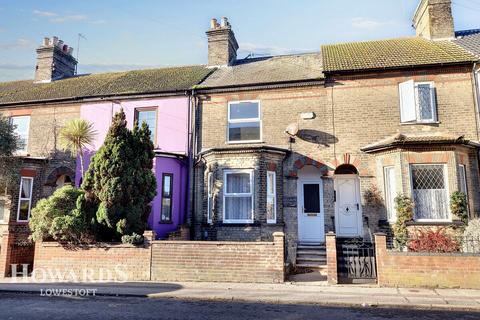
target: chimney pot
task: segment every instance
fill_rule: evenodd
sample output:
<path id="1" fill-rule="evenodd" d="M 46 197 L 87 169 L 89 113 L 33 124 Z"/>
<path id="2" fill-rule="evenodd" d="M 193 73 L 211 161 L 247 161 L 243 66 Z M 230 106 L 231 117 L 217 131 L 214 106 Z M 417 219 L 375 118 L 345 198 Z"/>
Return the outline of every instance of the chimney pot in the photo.
<path id="1" fill-rule="evenodd" d="M 43 42 L 43 46 L 49 46 L 50 42 L 50 39 L 48 37 L 44 37 Z"/>
<path id="2" fill-rule="evenodd" d="M 69 49 L 68 45 L 64 44 L 62 50 L 65 54 L 66 53 L 68 52 L 68 47 Z"/>
<path id="3" fill-rule="evenodd" d="M 212 18 L 211 21 L 211 23 L 210 28 L 212 29 L 216 29 L 218 27 L 218 23 L 216 18 Z"/>
<path id="4" fill-rule="evenodd" d="M 53 45 L 57 45 L 57 44 L 59 40 L 57 36 L 54 36 L 52 39 L 52 43 Z"/>
<path id="5" fill-rule="evenodd" d="M 228 18 L 226 17 L 222 17 L 221 20 L 221 27 L 223 27 L 224 28 L 229 26 Z"/>
<path id="6" fill-rule="evenodd" d="M 68 54 L 70 55 L 74 54 L 73 53 L 74 48 L 73 47 L 69 47 L 68 50 Z"/>

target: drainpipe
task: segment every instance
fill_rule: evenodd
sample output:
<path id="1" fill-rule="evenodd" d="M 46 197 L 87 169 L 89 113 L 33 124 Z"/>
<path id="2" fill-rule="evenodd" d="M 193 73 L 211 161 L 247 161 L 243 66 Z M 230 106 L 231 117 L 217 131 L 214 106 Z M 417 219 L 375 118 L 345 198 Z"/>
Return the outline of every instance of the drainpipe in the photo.
<path id="1" fill-rule="evenodd" d="M 480 104 L 479 90 L 480 92 L 479 74 L 480 68 L 478 68 L 478 65 L 475 61 L 472 71 L 473 82 L 472 80 L 474 98 L 475 110 L 475 114 L 477 137 L 477 142 L 479 139 L 479 124 L 480 110 L 479 106 Z M 478 150 L 477 153 L 477 170 L 480 171 L 480 150 Z M 471 215 L 475 213 L 470 213 Z M 474 210 L 470 211 L 471 212 Z"/>
<path id="2" fill-rule="evenodd" d="M 189 127 L 188 148 L 189 157 L 188 158 L 188 172 L 187 195 L 187 214 L 186 221 L 188 221 L 190 226 L 190 234 L 191 240 L 194 236 L 195 218 L 195 200 L 194 202 L 195 193 L 193 189 L 196 184 L 194 170 L 194 159 L 196 152 L 196 145 L 195 141 L 196 131 L 196 96 L 195 89 L 191 89 L 189 97 L 189 106 L 188 123 Z"/>

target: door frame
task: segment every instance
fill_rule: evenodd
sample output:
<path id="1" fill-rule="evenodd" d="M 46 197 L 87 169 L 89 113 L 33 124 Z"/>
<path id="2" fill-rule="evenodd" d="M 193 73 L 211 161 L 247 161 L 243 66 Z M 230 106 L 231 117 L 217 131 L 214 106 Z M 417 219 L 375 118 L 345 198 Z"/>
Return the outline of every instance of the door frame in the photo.
<path id="1" fill-rule="evenodd" d="M 360 177 L 356 174 L 338 174 L 334 176 L 334 181 L 335 203 L 335 224 L 336 236 L 342 238 L 359 237 L 363 237 L 363 212 L 361 200 L 360 183 Z M 357 221 L 358 229 L 358 235 L 343 235 L 339 234 L 339 221 L 338 217 L 339 213 L 338 202 L 337 200 L 338 194 L 337 188 L 339 180 L 345 180 L 350 179 L 355 181 L 355 187 L 357 191 L 357 202 L 359 206 Z"/>
<path id="2" fill-rule="evenodd" d="M 300 222 L 299 224 L 300 217 L 303 213 L 304 196 L 303 185 L 306 184 L 318 184 L 319 188 L 320 212 L 319 211 L 321 222 L 322 220 L 321 227 L 321 237 L 320 242 L 325 242 L 325 215 L 324 208 L 323 179 L 319 178 L 307 177 L 303 178 L 299 177 L 297 183 L 297 225 L 298 241 L 309 241 L 307 240 L 302 240 L 300 234 L 301 236 L 300 227 Z"/>

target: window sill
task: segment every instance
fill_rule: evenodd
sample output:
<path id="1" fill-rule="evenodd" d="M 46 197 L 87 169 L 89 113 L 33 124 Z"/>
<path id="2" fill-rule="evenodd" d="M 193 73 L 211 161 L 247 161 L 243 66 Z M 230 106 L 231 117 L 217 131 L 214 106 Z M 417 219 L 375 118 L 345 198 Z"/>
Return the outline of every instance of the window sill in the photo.
<path id="1" fill-rule="evenodd" d="M 256 141 L 254 140 L 249 140 L 247 141 L 227 141 L 226 144 L 229 145 L 248 144 L 264 144 L 265 142 L 261 140 Z"/>
<path id="2" fill-rule="evenodd" d="M 459 220 L 442 221 L 438 221 L 433 220 L 429 221 L 411 221 L 406 223 L 407 226 L 443 226 L 456 225 L 458 226 L 463 225 L 463 222 Z"/>
<path id="3" fill-rule="evenodd" d="M 402 123 L 401 121 L 400 125 L 404 126 L 419 125 L 437 125 L 442 123 L 438 121 L 433 121 L 431 122 L 406 122 Z"/>

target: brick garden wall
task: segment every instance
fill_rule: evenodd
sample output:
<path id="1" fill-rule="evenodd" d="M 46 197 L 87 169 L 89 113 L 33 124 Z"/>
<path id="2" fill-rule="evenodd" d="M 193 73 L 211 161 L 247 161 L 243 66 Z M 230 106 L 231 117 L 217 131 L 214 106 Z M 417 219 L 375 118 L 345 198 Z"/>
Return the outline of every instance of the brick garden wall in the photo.
<path id="1" fill-rule="evenodd" d="M 66 247 L 56 242 L 36 242 L 35 253 L 34 277 L 37 279 L 82 281 L 85 274 L 92 280 L 143 281 L 150 280 L 151 248 L 150 240 L 154 235 L 145 234 L 147 240 L 143 246 L 137 246 L 121 244 L 113 244 L 91 245 L 79 247 Z M 72 274 L 80 279 L 72 279 Z"/>
<path id="2" fill-rule="evenodd" d="M 86 281 L 99 280 L 112 281 L 188 281 L 241 282 L 274 283 L 284 282 L 284 233 L 275 233 L 273 242 L 224 242 L 202 241 L 152 241 L 154 234 L 146 234 L 147 240 L 143 246 L 137 247 L 131 245 L 113 244 L 92 245 L 79 247 L 66 247 L 56 242 L 37 242 L 35 248 L 34 278 L 38 280 L 54 280 L 85 281 L 82 277 L 86 274 L 90 278 Z M 72 274 L 79 278 L 72 280 Z"/>
<path id="3" fill-rule="evenodd" d="M 231 282 L 278 283 L 284 281 L 284 233 L 274 233 L 274 242 L 234 242 L 200 241 L 155 241 L 152 245 L 152 281 L 198 281 Z"/>
<path id="4" fill-rule="evenodd" d="M 387 251 L 386 244 L 386 237 L 383 235 L 376 235 L 376 254 L 378 281 L 379 286 L 402 287 L 436 287 L 480 289 L 480 255 L 468 254 L 438 254 L 418 253 L 396 252 Z"/>

